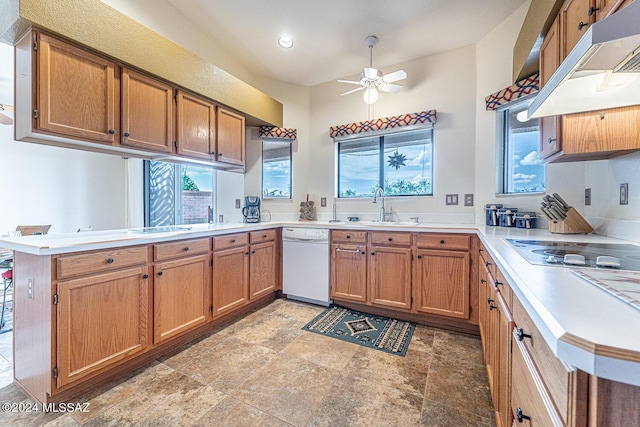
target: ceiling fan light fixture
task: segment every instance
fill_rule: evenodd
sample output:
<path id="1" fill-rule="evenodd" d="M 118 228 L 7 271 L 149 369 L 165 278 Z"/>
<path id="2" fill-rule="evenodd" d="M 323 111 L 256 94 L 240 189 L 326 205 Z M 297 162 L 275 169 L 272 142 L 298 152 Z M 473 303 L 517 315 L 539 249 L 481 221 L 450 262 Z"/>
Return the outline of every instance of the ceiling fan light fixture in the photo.
<path id="1" fill-rule="evenodd" d="M 370 105 L 374 104 L 378 99 L 379 95 L 378 90 L 374 87 L 370 87 L 365 90 L 363 97 L 364 98 L 364 102 Z"/>
<path id="2" fill-rule="evenodd" d="M 282 48 L 287 49 L 291 48 L 293 45 L 293 39 L 287 36 L 283 36 L 278 39 L 278 43 Z"/>

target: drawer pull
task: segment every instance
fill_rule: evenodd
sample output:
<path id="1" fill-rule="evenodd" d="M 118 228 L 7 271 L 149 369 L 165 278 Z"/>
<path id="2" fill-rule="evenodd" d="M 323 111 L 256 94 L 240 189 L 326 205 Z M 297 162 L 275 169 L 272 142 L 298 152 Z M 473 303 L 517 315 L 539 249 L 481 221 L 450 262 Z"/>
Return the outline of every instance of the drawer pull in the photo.
<path id="1" fill-rule="evenodd" d="M 236 239 L 233 239 L 230 241 L 232 244 L 236 242 Z"/>
<path id="2" fill-rule="evenodd" d="M 516 418 L 519 423 L 522 423 L 524 419 L 525 420 L 531 420 L 531 417 L 523 414 L 522 410 L 519 406 L 516 410 Z"/>
<path id="3" fill-rule="evenodd" d="M 107 264 L 111 264 L 115 261 L 114 260 L 113 258 L 109 258 L 106 260 Z"/>
<path id="4" fill-rule="evenodd" d="M 522 328 L 517 328 L 516 330 L 516 334 L 518 341 L 523 341 L 524 338 L 531 338 L 533 337 L 529 334 L 525 334 Z"/>
<path id="5" fill-rule="evenodd" d="M 346 238 L 349 239 L 351 238 L 351 235 L 347 235 Z"/>
<path id="6" fill-rule="evenodd" d="M 187 246 L 186 248 L 185 246 L 183 250 L 186 251 L 184 252 L 189 251 L 189 247 Z"/>
<path id="7" fill-rule="evenodd" d="M 388 238 L 388 241 L 391 242 L 393 240 L 390 236 L 390 238 Z"/>
<path id="8" fill-rule="evenodd" d="M 482 253 L 484 250 L 485 249 L 479 248 L 478 251 L 480 253 Z"/>
<path id="9" fill-rule="evenodd" d="M 157 274 L 158 276 L 162 276 L 163 274 L 162 270 L 161 272 L 160 270 Z"/>
<path id="10" fill-rule="evenodd" d="M 343 252 L 352 253 L 356 253 L 360 252 L 360 245 L 357 245 L 356 249 L 352 250 L 348 249 L 342 249 L 340 246 L 340 244 L 338 244 L 336 250 L 336 252 Z M 361 253 L 364 254 L 364 252 Z"/>
<path id="11" fill-rule="evenodd" d="M 266 239 L 268 237 L 267 234 L 264 234 L 262 237 Z"/>
<path id="12" fill-rule="evenodd" d="M 497 289 L 498 286 L 502 286 L 503 284 L 503 283 L 497 280 L 497 279 L 495 280 L 494 281 L 494 287 Z"/>
<path id="13" fill-rule="evenodd" d="M 445 240 L 440 240 L 440 244 L 444 244 L 445 242 Z"/>
<path id="14" fill-rule="evenodd" d="M 144 279 L 148 279 L 149 277 L 149 275 L 147 274 L 145 274 L 141 277 Z"/>

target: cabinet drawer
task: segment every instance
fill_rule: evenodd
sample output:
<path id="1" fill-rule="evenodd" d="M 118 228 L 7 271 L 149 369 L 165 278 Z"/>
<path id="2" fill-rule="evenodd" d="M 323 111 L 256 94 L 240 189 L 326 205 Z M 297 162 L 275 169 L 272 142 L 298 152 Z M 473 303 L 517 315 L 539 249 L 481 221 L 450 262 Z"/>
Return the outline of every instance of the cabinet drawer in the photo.
<path id="1" fill-rule="evenodd" d="M 497 268 L 494 261 L 484 246 L 482 246 L 479 250 L 480 257 L 480 261 L 485 267 L 490 275 L 495 279 Z"/>
<path id="2" fill-rule="evenodd" d="M 367 232 L 363 231 L 352 231 L 348 230 L 346 231 L 332 231 L 331 235 L 332 237 L 332 242 L 349 242 L 362 243 L 366 243 Z"/>
<path id="3" fill-rule="evenodd" d="M 213 237 L 213 246 L 215 251 L 241 246 L 247 245 L 249 242 L 249 237 L 248 233 L 240 233 L 236 234 L 233 234 Z"/>
<path id="4" fill-rule="evenodd" d="M 277 230 L 273 229 L 266 230 L 256 231 L 250 233 L 250 240 L 251 244 L 263 242 L 268 241 L 275 240 L 276 236 L 276 231 Z"/>
<path id="5" fill-rule="evenodd" d="M 543 385 L 538 376 L 526 349 L 521 342 L 517 341 L 515 330 L 513 336 L 511 394 L 511 408 L 515 417 L 514 425 L 521 425 L 533 427 L 540 427 L 563 426 L 565 425 L 561 420 L 555 409 L 551 406 Z"/>
<path id="6" fill-rule="evenodd" d="M 147 246 L 138 246 L 134 247 L 122 248 L 92 252 L 73 255 L 62 256 L 57 259 L 57 278 L 62 279 L 87 274 L 99 273 L 135 265 L 144 264 L 147 262 Z"/>
<path id="7" fill-rule="evenodd" d="M 563 421 L 568 425 L 572 414 L 577 412 L 573 409 L 581 400 L 581 395 L 586 387 L 586 374 L 568 366 L 555 356 L 518 299 L 514 297 L 513 304 L 513 316 L 516 327 L 514 331 L 514 356 L 516 344 L 529 354 L 536 371 Z M 521 328 L 523 333 L 531 337 L 522 336 L 521 342 L 519 332 Z M 516 370 L 514 364 L 514 379 Z"/>
<path id="8" fill-rule="evenodd" d="M 416 235 L 416 243 L 418 247 L 423 248 L 443 249 L 454 250 L 469 250 L 470 244 L 470 237 L 466 235 L 444 234 L 440 234 L 420 233 Z"/>
<path id="9" fill-rule="evenodd" d="M 370 234 L 371 243 L 375 245 L 392 245 L 411 246 L 411 233 L 405 232 L 374 232 Z"/>
<path id="10" fill-rule="evenodd" d="M 206 253 L 209 251 L 210 245 L 209 239 L 203 239 L 185 240 L 183 241 L 159 244 L 154 246 L 154 260 L 158 261 L 193 255 L 197 254 Z"/>

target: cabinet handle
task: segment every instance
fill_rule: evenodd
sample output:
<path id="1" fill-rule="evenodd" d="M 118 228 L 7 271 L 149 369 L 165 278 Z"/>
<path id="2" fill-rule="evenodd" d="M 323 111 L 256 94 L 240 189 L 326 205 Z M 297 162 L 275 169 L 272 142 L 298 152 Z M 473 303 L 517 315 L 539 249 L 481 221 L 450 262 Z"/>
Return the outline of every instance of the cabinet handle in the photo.
<path id="1" fill-rule="evenodd" d="M 230 241 L 232 244 L 236 242 L 236 241 L 237 240 L 233 239 Z"/>
<path id="2" fill-rule="evenodd" d="M 485 249 L 479 248 L 478 251 L 478 253 L 482 253 L 484 250 Z"/>
<path id="3" fill-rule="evenodd" d="M 491 264 L 492 266 L 492 263 L 488 261 L 486 261 L 485 264 L 486 267 L 490 266 Z"/>
<path id="4" fill-rule="evenodd" d="M 498 307 L 494 305 L 492 304 L 494 303 L 489 303 L 489 306 L 490 310 L 497 309 Z"/>
<path id="5" fill-rule="evenodd" d="M 551 144 L 556 142 L 556 138 L 548 138 L 548 143 Z"/>
<path id="6" fill-rule="evenodd" d="M 128 138 L 130 135 L 128 132 L 125 132 L 124 135 L 124 137 Z"/>
<path id="7" fill-rule="evenodd" d="M 529 420 L 532 418 L 530 416 L 524 415 L 521 408 L 519 406 L 516 410 L 516 418 L 519 423 L 522 423 L 524 419 Z"/>
<path id="8" fill-rule="evenodd" d="M 356 253 L 360 252 L 360 245 L 357 245 L 356 249 L 354 250 L 346 249 L 342 249 L 340 246 L 340 244 L 338 244 L 336 250 L 336 252 L 345 252 Z M 362 250 L 362 254 L 365 254 L 364 250 L 363 252 Z"/>
<path id="9" fill-rule="evenodd" d="M 388 241 L 391 242 L 393 240 L 390 236 L 390 238 L 388 238 Z"/>
<path id="10" fill-rule="evenodd" d="M 487 303 L 490 304 L 493 302 L 494 302 L 494 300 L 490 298 L 487 298 Z"/>
<path id="11" fill-rule="evenodd" d="M 578 23 L 578 30 L 581 31 L 584 27 L 590 25 L 587 23 L 585 23 L 581 21 L 581 22 Z"/>
<path id="12" fill-rule="evenodd" d="M 444 244 L 446 242 L 444 240 L 440 240 L 440 244 Z"/>
<path id="13" fill-rule="evenodd" d="M 524 338 L 531 338 L 533 337 L 529 334 L 525 334 L 522 328 L 517 328 L 516 330 L 516 334 L 518 341 L 523 341 Z"/>
<path id="14" fill-rule="evenodd" d="M 145 274 L 141 277 L 144 279 L 148 279 L 149 277 L 149 275 L 147 274 Z"/>
<path id="15" fill-rule="evenodd" d="M 588 15 L 591 16 L 597 11 L 601 9 L 599 8 L 597 8 L 592 6 L 592 7 L 589 8 Z"/>
<path id="16" fill-rule="evenodd" d="M 482 284 L 487 283 L 487 280 L 483 279 L 480 280 L 480 281 Z"/>
<path id="17" fill-rule="evenodd" d="M 157 274 L 158 276 L 162 276 L 163 274 L 162 270 L 161 272 L 160 270 Z"/>
<path id="18" fill-rule="evenodd" d="M 495 281 L 494 279 L 494 287 L 497 289 L 498 286 L 502 286 L 503 284 L 504 283 L 500 282 L 496 279 Z"/>
<path id="19" fill-rule="evenodd" d="M 109 128 L 108 133 L 112 135 L 115 134 L 115 130 L 111 129 L 110 130 Z"/>
<path id="20" fill-rule="evenodd" d="M 184 252 L 189 251 L 189 247 L 187 246 L 186 248 L 185 246 L 183 250 L 186 251 Z"/>
<path id="21" fill-rule="evenodd" d="M 109 258 L 106 260 L 107 264 L 111 264 L 115 261 L 114 260 L 113 258 Z"/>

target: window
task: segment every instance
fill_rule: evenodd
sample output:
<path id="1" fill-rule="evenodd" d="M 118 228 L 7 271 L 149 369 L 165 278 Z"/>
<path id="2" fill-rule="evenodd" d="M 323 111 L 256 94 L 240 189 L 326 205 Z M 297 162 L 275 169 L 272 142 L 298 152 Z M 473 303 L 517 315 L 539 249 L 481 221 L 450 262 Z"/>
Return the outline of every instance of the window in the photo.
<path id="1" fill-rule="evenodd" d="M 192 224 L 212 222 L 213 218 L 214 195 L 213 191 L 215 175 L 213 168 L 190 165 L 185 165 L 155 161 L 144 161 L 145 209 L 145 226 L 149 227 L 188 224 Z"/>
<path id="2" fill-rule="evenodd" d="M 263 139 L 262 160 L 262 190 L 263 198 L 282 199 L 291 199 L 292 190 L 292 176 L 291 172 L 292 168 L 292 143 L 288 140 Z"/>
<path id="3" fill-rule="evenodd" d="M 497 112 L 497 116 L 500 142 L 501 166 L 498 187 L 498 192 L 503 194 L 545 192 L 545 166 L 539 158 L 539 119 L 532 119 L 522 122 L 517 118 L 517 114 L 527 109 L 530 101 L 524 101 Z"/>
<path id="4" fill-rule="evenodd" d="M 384 193 L 388 196 L 410 196 L 433 195 L 433 128 L 423 128 L 423 129 L 403 131 L 389 134 L 356 138 L 341 141 L 337 143 L 338 175 L 337 179 L 338 187 L 338 197 L 345 198 L 370 197 L 379 186 L 384 185 Z"/>

